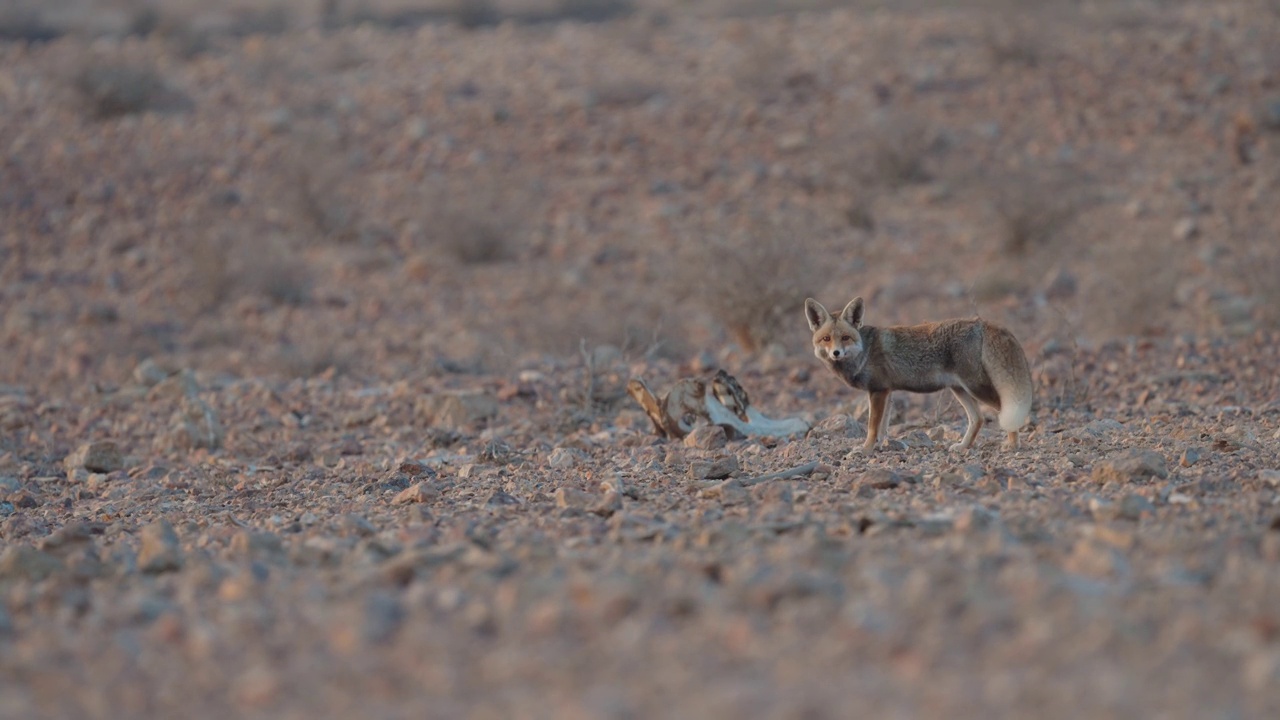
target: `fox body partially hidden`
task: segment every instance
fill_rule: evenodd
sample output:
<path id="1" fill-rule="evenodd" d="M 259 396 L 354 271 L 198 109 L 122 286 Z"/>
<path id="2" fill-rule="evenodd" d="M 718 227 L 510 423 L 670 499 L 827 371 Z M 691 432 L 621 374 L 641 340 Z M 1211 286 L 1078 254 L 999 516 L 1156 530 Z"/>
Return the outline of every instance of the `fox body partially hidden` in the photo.
<path id="1" fill-rule="evenodd" d="M 836 318 L 814 299 L 806 299 L 806 316 L 813 335 L 814 354 L 849 386 L 868 392 L 870 409 L 865 450 L 873 450 L 887 426 L 886 402 L 894 390 L 927 394 L 949 388 L 967 412 L 968 424 L 963 438 L 949 449 L 956 451 L 970 449 L 984 422 L 978 402 L 998 410 L 998 424 L 1008 434 L 1003 446 L 1007 451 L 1018 448 L 1018 430 L 1025 424 L 1031 409 L 1033 389 L 1028 362 L 1019 341 L 1007 329 L 981 319 L 956 319 L 911 326 L 874 327 L 862 325 L 864 302 L 860 296 L 851 301 Z"/>

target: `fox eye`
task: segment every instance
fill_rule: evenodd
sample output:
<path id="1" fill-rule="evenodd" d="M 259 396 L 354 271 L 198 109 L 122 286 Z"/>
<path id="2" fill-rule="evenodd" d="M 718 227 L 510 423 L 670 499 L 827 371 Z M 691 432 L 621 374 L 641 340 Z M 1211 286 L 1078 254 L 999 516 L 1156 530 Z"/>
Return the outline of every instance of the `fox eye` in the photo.
<path id="1" fill-rule="evenodd" d="M 826 342 L 831 342 L 831 337 L 832 336 L 828 335 L 822 338 L 821 342 L 827 343 Z"/>
<path id="2" fill-rule="evenodd" d="M 850 336 L 846 335 L 842 337 L 842 342 L 851 342 L 852 338 Z"/>

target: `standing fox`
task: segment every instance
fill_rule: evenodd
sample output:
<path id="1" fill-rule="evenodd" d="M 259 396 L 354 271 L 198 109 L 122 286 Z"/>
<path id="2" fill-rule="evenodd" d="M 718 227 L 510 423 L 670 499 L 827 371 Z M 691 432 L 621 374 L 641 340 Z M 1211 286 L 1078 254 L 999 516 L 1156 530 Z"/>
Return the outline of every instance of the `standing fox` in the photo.
<path id="1" fill-rule="evenodd" d="M 1026 423 L 1032 403 L 1033 389 L 1027 358 L 1017 339 L 1007 329 L 981 319 L 955 319 L 911 326 L 873 327 L 863 325 L 864 301 L 856 296 L 836 318 L 823 305 L 809 297 L 804 308 L 813 336 L 814 354 L 849 386 L 869 392 L 870 413 L 864 451 L 872 451 L 887 428 L 886 402 L 893 390 L 927 394 L 949 388 L 967 412 L 968 424 L 962 440 L 949 448 L 954 451 L 969 449 L 984 423 L 978 401 L 997 409 L 999 426 L 1008 433 L 1003 450 L 1017 449 L 1019 429 Z"/>

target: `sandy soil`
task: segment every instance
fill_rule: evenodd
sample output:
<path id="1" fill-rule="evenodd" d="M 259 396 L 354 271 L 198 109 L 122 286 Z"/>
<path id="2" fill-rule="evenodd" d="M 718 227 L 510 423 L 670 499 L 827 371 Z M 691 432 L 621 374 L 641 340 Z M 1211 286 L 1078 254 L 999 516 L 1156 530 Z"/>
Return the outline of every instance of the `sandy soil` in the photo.
<path id="1" fill-rule="evenodd" d="M 1280 715 L 1280 283 L 1280 79 L 1280 17 L 1273 3 L 1131 4 L 1012 13 L 990 6 L 907 12 L 836 3 L 644 3 L 602 23 L 579 20 L 599 4 L 495 4 L 490 14 L 407 13 L 401 3 L 218 10 L 165 4 L 145 23 L 125 4 L 86 11 L 68 0 L 37 16 L 0 15 L 0 84 L 0 717 L 833 718 L 837 717 L 1262 718 Z M 1026 344 L 1037 386 L 1033 425 L 1020 452 L 1000 455 L 994 428 L 967 454 L 946 451 L 963 429 L 963 410 L 948 397 L 897 396 L 889 449 L 859 457 L 861 399 L 816 364 L 800 307 L 809 294 L 837 307 L 860 293 L 874 325 L 977 313 L 1010 326 Z M 737 376 L 762 412 L 814 422 L 808 437 L 699 447 L 657 439 L 622 387 L 637 375 L 656 388 L 721 367 Z M 752 484 L 749 478 L 817 461 L 815 475 Z M 739 467 L 729 478 L 699 477 L 700 469 L 728 457 Z"/>

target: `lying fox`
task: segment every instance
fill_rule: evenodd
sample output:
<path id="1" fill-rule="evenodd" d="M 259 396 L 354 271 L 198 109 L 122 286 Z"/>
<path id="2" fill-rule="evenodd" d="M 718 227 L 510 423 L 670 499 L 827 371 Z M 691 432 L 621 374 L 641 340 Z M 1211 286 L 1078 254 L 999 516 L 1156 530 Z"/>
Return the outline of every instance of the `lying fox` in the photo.
<path id="1" fill-rule="evenodd" d="M 880 436 L 887 433 L 886 403 L 893 390 L 927 394 L 949 388 L 967 413 L 968 425 L 962 440 L 949 448 L 953 451 L 969 450 L 984 422 L 978 401 L 997 409 L 999 426 L 1008 433 L 1001 449 L 1014 450 L 1018 445 L 1018 430 L 1025 424 L 1032 406 L 1033 388 L 1027 358 L 1017 339 L 1007 329 L 981 319 L 955 319 L 912 326 L 872 327 L 863 325 L 864 301 L 858 296 L 845 307 L 837 319 L 813 298 L 806 300 L 805 309 L 816 356 L 849 386 L 868 391 L 870 408 L 867 435 L 862 451 L 873 451 Z"/>

